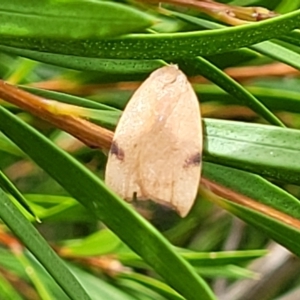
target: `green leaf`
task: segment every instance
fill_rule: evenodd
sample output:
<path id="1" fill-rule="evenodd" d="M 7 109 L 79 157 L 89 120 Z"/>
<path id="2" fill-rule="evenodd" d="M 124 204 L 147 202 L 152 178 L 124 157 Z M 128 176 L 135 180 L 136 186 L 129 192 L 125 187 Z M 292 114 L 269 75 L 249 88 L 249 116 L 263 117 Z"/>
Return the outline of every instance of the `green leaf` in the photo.
<path id="1" fill-rule="evenodd" d="M 42 194 L 27 194 L 26 197 L 34 206 L 38 216 L 42 221 L 49 220 L 61 220 L 59 221 L 66 220 L 70 221 L 73 220 L 79 221 L 86 220 L 84 221 L 92 220 L 86 213 L 85 209 L 76 201 L 70 197 L 65 196 L 61 196 Z"/>
<path id="2" fill-rule="evenodd" d="M 167 298 L 165 299 L 174 300 L 184 300 L 184 298 L 182 297 L 172 289 L 164 283 L 160 281 L 150 277 L 141 274 L 135 273 L 125 273 L 118 277 L 134 281 L 140 283 L 145 286 L 155 291 L 161 295 L 162 295 Z"/>
<path id="3" fill-rule="evenodd" d="M 270 41 L 266 41 L 251 46 L 250 48 L 253 49 L 259 53 L 263 54 L 269 57 L 290 65 L 296 68 L 300 69 L 300 55 L 296 52 L 276 44 L 276 43 Z M 212 29 L 217 29 L 226 28 L 226 27 L 217 23 L 201 19 L 191 16 L 176 12 L 171 11 L 170 13 L 174 16 L 193 24 L 197 25 L 201 27 Z M 250 51 L 250 49 L 239 49 L 238 53 L 246 50 Z"/>
<path id="4" fill-rule="evenodd" d="M 300 220 L 300 201 L 289 193 L 265 179 L 257 175 L 240 170 L 205 162 L 204 164 L 203 175 L 207 178 L 241 194 L 246 196 L 275 209 Z"/>
<path id="5" fill-rule="evenodd" d="M 245 105 L 249 107 L 254 111 L 263 117 L 272 124 L 284 127 L 283 123 L 273 114 L 257 99 L 248 91 L 244 87 L 234 80 L 224 72 L 205 59 L 201 57 L 197 57 L 197 58 L 189 60 L 183 62 L 184 67 L 191 69 L 197 70 L 197 74 L 201 74 L 202 75 L 222 88 L 226 91 L 232 96 L 236 98 L 240 102 Z"/>
<path id="6" fill-rule="evenodd" d="M 5 190 L 11 194 L 20 204 L 27 212 L 33 216 L 39 221 L 39 220 L 34 212 L 28 203 L 26 199 L 22 194 L 17 188 L 1 170 L 0 171 L 0 186 Z"/>
<path id="7" fill-rule="evenodd" d="M 259 279 L 259 275 L 251 271 L 241 267 L 232 265 L 224 265 L 226 266 L 216 267 L 209 267 L 211 268 L 205 267 L 199 267 L 198 270 L 199 273 L 207 278 L 219 278 L 238 279 L 248 278 L 255 279 Z"/>
<path id="8" fill-rule="evenodd" d="M 95 102 L 86 98 L 76 96 L 58 92 L 41 89 L 40 89 L 22 85 L 19 87 L 31 93 L 48 99 L 55 100 L 65 103 L 79 106 L 88 108 L 101 110 L 118 111 L 120 111 L 110 106 Z"/>
<path id="9" fill-rule="evenodd" d="M 299 200 L 283 190 L 264 179 L 256 175 L 239 170 L 209 163 L 205 163 L 204 168 L 203 176 L 208 179 L 230 189 L 230 190 L 246 196 L 257 202 L 276 209 L 276 210 L 296 219 L 300 219 L 300 204 Z M 203 195 L 248 223 L 262 230 L 276 241 L 286 247 L 297 255 L 300 255 L 300 251 L 298 245 L 298 241 L 300 238 L 300 230 L 294 227 L 290 223 L 289 225 L 270 216 L 266 213 L 262 213 L 228 200 L 219 197 L 215 197 L 204 191 Z"/>
<path id="10" fill-rule="evenodd" d="M 19 157 L 24 157 L 25 155 L 20 149 L 5 136 L 0 132 L 0 145 L 1 151 L 5 151 L 5 152 L 13 155 Z"/>
<path id="11" fill-rule="evenodd" d="M 118 288 L 95 276 L 79 268 L 72 266 L 71 270 L 82 283 L 84 287 L 88 290 L 90 294 L 92 299 L 99 300 L 136 300 L 136 298 Z"/>
<path id="12" fill-rule="evenodd" d="M 33 266 L 30 261 L 30 259 L 28 259 L 23 251 L 18 252 L 20 253 L 15 253 L 15 256 L 18 260 L 26 272 L 26 273 L 32 284 L 35 288 L 41 299 L 46 300 L 53 300 L 53 295 L 51 290 L 47 289 L 46 285 Z"/>
<path id="13" fill-rule="evenodd" d="M 234 251 L 230 251 L 208 252 L 209 253 L 203 252 L 190 251 L 184 249 L 176 248 L 177 252 L 192 265 L 195 267 L 203 267 L 222 266 L 232 264 L 237 264 L 245 262 L 262 256 L 267 254 L 267 250 L 254 250 Z M 141 267 L 141 266 L 146 267 L 146 265 L 142 262 L 141 258 L 134 253 L 126 251 L 119 251 L 117 254 L 117 258 L 125 265 Z"/>
<path id="14" fill-rule="evenodd" d="M 299 41 L 300 35 L 300 30 L 298 29 L 295 30 L 286 35 L 281 37 L 280 40 L 286 41 L 294 45 L 299 46 L 300 46 L 300 39 Z"/>
<path id="15" fill-rule="evenodd" d="M 276 88 L 272 87 L 255 86 L 249 85 L 251 86 L 244 86 L 249 92 L 257 98 L 264 104 L 268 107 L 273 110 L 279 110 L 291 112 L 296 113 L 300 113 L 300 104 L 299 93 L 285 88 L 276 86 Z M 197 84 L 193 86 L 201 102 L 212 101 L 219 101 L 228 104 L 237 103 L 236 98 L 225 92 L 217 86 L 213 85 L 205 84 Z"/>
<path id="16" fill-rule="evenodd" d="M 108 254 L 113 252 L 121 243 L 119 239 L 108 229 L 104 229 L 90 235 L 83 239 L 72 241 L 66 242 L 64 247 L 60 250 L 66 253 L 77 256 L 98 256 Z"/>
<path id="17" fill-rule="evenodd" d="M 252 45 L 267 40 L 285 35 L 294 29 L 298 27 L 300 19 L 300 9 L 293 12 L 274 18 L 251 24 L 222 29 L 170 34 L 133 34 L 122 37 L 105 40 L 97 40 L 87 39 L 83 41 L 76 40 L 71 33 L 64 41 L 53 38 L 28 38 L 25 34 L 21 37 L 7 37 L 9 30 L 0 35 L 0 44 L 8 46 L 46 52 L 89 57 L 120 59 L 165 59 L 172 60 L 175 58 L 190 58 L 194 56 L 204 56 L 231 51 L 243 47 Z M 72 31 L 70 27 L 66 26 L 66 30 Z"/>
<path id="18" fill-rule="evenodd" d="M 154 24 L 155 18 L 129 6 L 114 2 L 102 1 L 77 0 L 73 1 L 52 1 L 48 0 L 32 1 L 12 0 L 10 1 L 2 1 L 0 4 L 0 16 L 1 22 L 0 31 L 0 35 L 19 38 L 21 37 L 54 39 L 61 40 L 70 38 L 75 39 L 99 38 L 110 37 L 141 30 L 146 28 Z"/>
<path id="19" fill-rule="evenodd" d="M 107 189 L 103 182 L 69 155 L 58 148 L 51 142 L 35 130 L 20 120 L 0 106 L 0 129 L 54 178 L 72 195 L 84 205 L 89 210 L 91 214 L 95 215 L 101 220 L 149 264 L 175 289 L 185 297 L 192 300 L 198 300 L 198 295 L 202 295 L 202 300 L 208 300 L 215 299 L 214 295 L 202 278 L 198 276 L 191 266 L 173 250 L 171 246 L 156 229 L 130 207 L 121 199 Z M 36 151 L 36 149 L 43 149 L 43 151 Z M 176 276 L 179 272 L 181 276 Z"/>
<path id="20" fill-rule="evenodd" d="M 70 55 L 56 54 L 36 51 L 19 48 L 4 46 L 0 46 L 0 51 L 3 51 L 5 53 L 18 55 L 24 57 L 38 61 L 63 67 L 78 70 L 94 71 L 106 73 L 119 74 L 140 74 L 152 72 L 156 69 L 165 65 L 164 60 L 148 60 L 118 59 L 105 59 L 85 57 Z"/>
<path id="21" fill-rule="evenodd" d="M 281 128 L 272 126 L 239 122 L 205 119 L 204 160 L 252 172 L 258 174 L 281 180 L 285 182 L 300 184 L 300 163 L 299 159 L 300 151 L 300 130 Z"/>
<path id="22" fill-rule="evenodd" d="M 4 192 L 0 188 L 0 204 L 1 208 L 0 212 L 0 216 L 3 221 L 11 230 L 26 246 L 42 264 L 72 300 L 84 300 L 82 299 L 90 300 L 90 298 L 78 281 L 62 261 L 50 247 L 40 234 L 11 201 Z"/>
<path id="23" fill-rule="evenodd" d="M 232 51 L 214 55 L 206 56 L 207 61 L 208 60 L 216 66 L 222 69 L 227 68 L 233 66 L 238 66 L 243 63 L 249 62 L 260 57 L 260 54 L 250 49 L 246 48 L 241 48 Z M 0 46 L 0 50 L 3 46 Z"/>
<path id="24" fill-rule="evenodd" d="M 300 5 L 300 1 L 299 0 L 296 0 L 292 1 L 280 1 L 279 5 L 276 7 L 275 11 L 281 13 L 281 14 L 289 12 L 298 9 Z"/>
<path id="25" fill-rule="evenodd" d="M 261 53 L 278 61 L 280 61 L 289 65 L 297 69 L 300 69 L 300 55 L 294 51 L 270 41 L 266 41 L 262 43 L 261 43 L 251 46 L 251 48 Z"/>
<path id="26" fill-rule="evenodd" d="M 94 276 L 68 263 L 68 267 L 71 271 L 78 279 L 85 289 L 89 291 L 90 299 L 101 300 L 113 300 L 117 299 L 128 300 L 132 300 L 132 297 L 127 294 L 111 284 L 108 283 L 97 276 Z M 29 253 L 25 249 L 24 253 L 31 266 L 38 275 L 39 275 L 40 279 L 47 288 L 53 295 L 52 299 L 69 300 L 70 298 L 63 293 L 63 292 L 55 282 L 49 275 L 45 270 L 41 264 Z M 28 277 L 25 270 L 20 263 L 12 253 L 7 250 L 0 249 L 0 253 L 1 265 L 7 269 L 10 270 L 24 281 L 28 281 Z M 10 299 L 15 300 L 15 298 Z"/>
<path id="27" fill-rule="evenodd" d="M 237 264 L 258 258 L 267 254 L 267 250 L 245 250 L 243 251 L 227 251 L 211 252 L 207 253 L 191 251 L 184 251 L 180 252 L 182 256 L 194 266 L 202 267 L 205 266 L 219 266 L 233 264 Z"/>
<path id="28" fill-rule="evenodd" d="M 298 242 L 300 237 L 300 231 L 284 223 L 278 221 L 260 212 L 253 210 L 241 205 L 232 202 L 225 199 L 220 199 L 216 203 L 241 219 L 266 233 L 269 237 L 273 239 L 280 244 L 284 246 L 292 252 L 298 256 L 300 256 L 299 246 Z"/>

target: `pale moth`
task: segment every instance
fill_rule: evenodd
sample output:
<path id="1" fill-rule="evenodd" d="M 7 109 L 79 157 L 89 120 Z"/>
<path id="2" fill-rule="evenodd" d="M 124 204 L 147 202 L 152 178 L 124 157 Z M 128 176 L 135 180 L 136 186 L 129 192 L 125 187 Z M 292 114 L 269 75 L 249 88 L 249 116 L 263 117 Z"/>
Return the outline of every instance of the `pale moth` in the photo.
<path id="1" fill-rule="evenodd" d="M 182 217 L 186 217 L 192 206 L 197 194 L 201 171 L 202 135 L 201 117 L 198 99 L 191 85 L 184 74 L 180 71 L 176 65 L 169 65 L 161 68 L 153 72 L 136 91 L 128 103 L 120 119 L 115 132 L 107 163 L 105 179 L 107 185 L 122 198 L 128 201 L 136 200 L 141 201 L 150 200 L 173 209 Z"/>

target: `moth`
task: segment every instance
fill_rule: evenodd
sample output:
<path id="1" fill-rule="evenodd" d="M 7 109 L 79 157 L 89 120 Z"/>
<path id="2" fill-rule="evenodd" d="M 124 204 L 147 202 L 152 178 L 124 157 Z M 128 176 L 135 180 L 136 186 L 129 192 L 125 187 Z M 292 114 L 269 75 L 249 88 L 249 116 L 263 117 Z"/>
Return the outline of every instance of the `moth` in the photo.
<path id="1" fill-rule="evenodd" d="M 156 70 L 146 79 L 136 91 L 128 103 L 117 125 L 109 154 L 106 168 L 105 181 L 108 186 L 121 197 L 128 201 L 142 202 L 151 200 L 155 203 L 169 208 L 176 211 L 181 217 L 185 217 L 191 209 L 197 194 L 201 171 L 202 135 L 201 117 L 198 99 L 191 85 L 182 71 L 175 65 L 169 65 Z"/>

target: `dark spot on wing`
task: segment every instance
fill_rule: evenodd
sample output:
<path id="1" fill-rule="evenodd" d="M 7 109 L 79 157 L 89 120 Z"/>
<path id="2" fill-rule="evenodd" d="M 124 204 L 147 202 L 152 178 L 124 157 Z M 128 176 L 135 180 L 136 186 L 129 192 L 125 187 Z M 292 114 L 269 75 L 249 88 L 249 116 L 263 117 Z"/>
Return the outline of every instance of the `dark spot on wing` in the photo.
<path id="1" fill-rule="evenodd" d="M 167 230 L 175 226 L 181 219 L 181 218 L 178 214 L 174 208 L 166 203 L 159 203 L 155 201 L 150 199 L 144 200 L 138 200 L 136 193 L 134 193 L 133 198 L 130 202 L 131 204 L 138 212 L 158 229 L 161 231 Z"/>
<path id="2" fill-rule="evenodd" d="M 124 151 L 119 147 L 116 141 L 113 141 L 110 149 L 110 153 L 113 155 L 116 155 L 117 158 L 122 161 L 123 160 L 125 155 L 124 156 Z"/>
<path id="3" fill-rule="evenodd" d="M 185 161 L 184 167 L 185 167 L 194 166 L 192 165 L 196 166 L 200 164 L 202 159 L 200 153 L 197 153 L 193 155 L 187 159 Z"/>

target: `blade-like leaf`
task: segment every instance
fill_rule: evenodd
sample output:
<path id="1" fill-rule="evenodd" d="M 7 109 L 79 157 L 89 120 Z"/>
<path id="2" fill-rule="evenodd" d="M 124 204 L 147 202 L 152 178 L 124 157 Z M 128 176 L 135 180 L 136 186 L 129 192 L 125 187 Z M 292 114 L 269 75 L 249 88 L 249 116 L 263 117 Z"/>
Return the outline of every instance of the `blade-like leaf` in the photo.
<path id="1" fill-rule="evenodd" d="M 300 184 L 300 163 L 299 159 L 300 151 L 300 130 L 281 128 L 272 126 L 239 122 L 205 119 L 205 146 L 204 148 L 205 160 L 216 163 L 240 169 L 267 176 L 291 183 Z"/>
<path id="2" fill-rule="evenodd" d="M 218 200 L 215 199 L 214 202 L 235 215 L 249 224 L 251 224 L 264 232 L 270 237 L 279 243 L 287 248 L 295 254 L 300 256 L 299 245 L 300 231 L 294 228 L 276 220 L 260 212 L 250 209 L 246 207 L 218 197 Z M 214 197 L 206 196 L 211 199 Z"/>
<path id="3" fill-rule="evenodd" d="M 164 283 L 155 279 L 141 274 L 135 273 L 131 273 L 129 274 L 122 274 L 120 277 L 138 282 L 147 287 L 153 290 L 166 297 L 166 299 L 173 300 L 184 300 L 184 298 L 182 297 L 168 286 Z"/>
<path id="4" fill-rule="evenodd" d="M 205 162 L 203 172 L 203 176 L 217 183 L 230 189 L 231 190 L 246 196 L 260 203 L 264 204 L 288 215 L 296 219 L 300 219 L 300 201 L 296 198 L 287 192 L 263 178 L 257 175 L 243 171 L 227 167 Z"/>
<path id="5" fill-rule="evenodd" d="M 36 215 L 28 203 L 26 199 L 13 183 L 12 183 L 6 175 L 0 170 L 0 185 L 2 188 L 3 189 L 9 192 L 22 206 L 27 212 L 36 218 L 37 221 L 38 219 Z"/>
<path id="6" fill-rule="evenodd" d="M 1 20 L 0 35 L 19 38 L 24 36 L 34 38 L 40 38 L 44 39 L 53 38 L 60 40 L 70 37 L 74 39 L 99 38 L 110 37 L 144 29 L 154 24 L 155 18 L 148 14 L 142 12 L 129 6 L 118 3 L 105 1 L 91 1 L 87 0 L 75 1 L 52 1 L 48 0 L 32 1 L 13 0 L 11 1 L 1 1 L 0 6 L 0 16 Z"/>
<path id="7" fill-rule="evenodd" d="M 300 255 L 298 243 L 300 236 L 299 224 L 300 216 L 300 202 L 295 198 L 283 190 L 260 177 L 250 173 L 209 163 L 205 163 L 204 168 L 204 176 L 209 179 L 227 188 L 232 192 L 236 192 L 240 195 L 245 195 L 255 203 L 256 201 L 258 206 L 247 207 L 247 205 L 242 205 L 231 200 L 230 194 L 224 198 L 215 196 L 208 190 L 202 190 L 202 195 L 216 203 L 245 221 L 264 231 L 267 235 L 293 252 L 297 255 Z M 264 205 L 264 210 L 254 209 L 260 207 L 259 203 Z"/>
<path id="8" fill-rule="evenodd" d="M 268 107 L 273 110 L 279 110 L 297 113 L 300 113 L 300 101 L 298 92 L 279 87 L 275 88 L 256 86 L 245 86 L 246 89 Z M 218 101 L 229 104 L 235 104 L 236 100 L 229 94 L 225 92 L 217 86 L 213 85 L 204 84 L 198 85 L 193 85 L 193 86 L 201 101 L 201 102 L 210 101 Z"/>
<path id="9" fill-rule="evenodd" d="M 7 37 L 8 31 L 4 34 L 0 35 L 0 44 L 8 46 L 40 51 L 46 52 L 89 57 L 120 59 L 159 59 L 190 58 L 193 56 L 203 56 L 226 52 L 230 51 L 284 35 L 298 27 L 300 19 L 300 9 L 288 14 L 248 25 L 239 26 L 221 29 L 182 33 L 166 34 L 133 34 L 118 38 L 106 40 L 92 40 L 76 41 L 71 35 L 63 41 L 54 38 L 50 39 L 37 39 L 27 38 L 25 34 L 21 38 Z M 70 27 L 66 26 L 66 30 L 72 31 Z"/>
<path id="10" fill-rule="evenodd" d="M 241 85 L 235 81 L 229 76 L 224 72 L 215 66 L 207 60 L 201 57 L 196 58 L 191 60 L 187 60 L 182 63 L 189 69 L 193 69 L 199 71 L 196 73 L 202 75 L 222 88 L 244 105 L 248 106 L 252 109 L 257 113 L 263 117 L 269 122 L 274 125 L 284 126 L 282 122 L 273 114 L 257 99 L 248 91 Z"/>
<path id="11" fill-rule="evenodd" d="M 65 253 L 77 256 L 98 256 L 113 253 L 116 249 L 121 243 L 119 239 L 108 229 L 104 229 L 86 237 L 84 239 L 67 242 L 65 246 L 60 249 L 60 252 L 65 254 Z"/>
<path id="12" fill-rule="evenodd" d="M 262 43 L 261 43 L 251 46 L 252 49 L 256 50 L 256 51 L 274 59 L 278 61 L 280 61 L 289 65 L 295 68 L 300 69 L 300 55 L 294 51 L 270 41 L 266 41 Z"/>
<path id="13" fill-rule="evenodd" d="M 251 46 L 250 48 L 255 50 L 258 53 L 260 53 L 277 60 L 290 65 L 296 68 L 300 69 L 300 55 L 294 51 L 281 46 L 273 42 L 269 41 L 265 41 Z M 190 23 L 197 25 L 204 28 L 215 29 L 221 29 L 226 27 L 217 23 L 201 19 L 191 16 L 176 12 L 171 11 L 170 13 L 175 16 Z M 238 51 L 245 51 L 247 49 L 239 49 Z"/>
<path id="14" fill-rule="evenodd" d="M 153 71 L 156 69 L 165 65 L 164 61 L 160 60 L 131 60 L 105 59 L 68 55 L 49 53 L 11 47 L 0 45 L 0 51 L 2 51 L 9 54 L 13 54 L 32 59 L 38 61 L 63 67 L 78 70 L 84 70 L 101 72 L 105 73 L 120 74 L 133 74 L 148 73 Z"/>
<path id="15" fill-rule="evenodd" d="M 72 300 L 82 300 L 84 299 L 89 300 L 91 299 L 78 281 L 59 257 L 55 253 L 34 227 L 11 201 L 1 188 L 0 190 L 0 216 L 3 221 L 26 246 L 42 264 Z"/>
<path id="16" fill-rule="evenodd" d="M 30 92 L 31 93 L 48 99 L 55 100 L 65 103 L 93 109 L 104 110 L 114 111 L 118 111 L 118 110 L 110 106 L 103 104 L 84 98 L 67 94 L 48 90 L 41 89 L 25 86 L 19 86 L 23 89 Z"/>
<path id="17" fill-rule="evenodd" d="M 228 251 L 208 253 L 202 252 L 198 252 L 183 250 L 177 247 L 177 251 L 189 262 L 196 267 L 201 267 L 222 266 L 232 264 L 237 264 L 251 260 L 262 256 L 267 254 L 267 250 L 257 250 L 235 251 Z M 126 251 L 120 251 L 117 255 L 118 260 L 120 260 L 124 264 L 135 267 L 145 267 L 145 265 L 142 261 L 141 258 L 134 253 Z"/>

